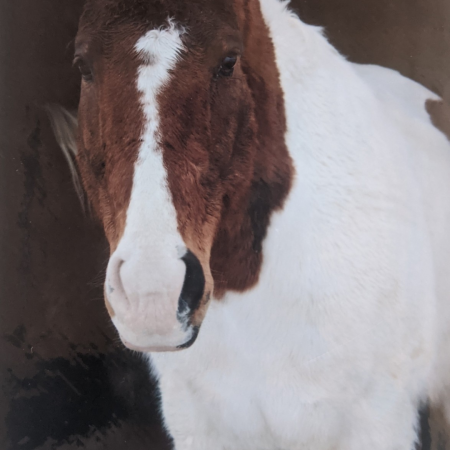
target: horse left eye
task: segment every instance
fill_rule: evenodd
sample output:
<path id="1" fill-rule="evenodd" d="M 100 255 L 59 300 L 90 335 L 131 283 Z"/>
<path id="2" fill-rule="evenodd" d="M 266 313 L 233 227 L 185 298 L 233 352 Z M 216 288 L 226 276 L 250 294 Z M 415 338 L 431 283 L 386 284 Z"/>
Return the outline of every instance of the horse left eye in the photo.
<path id="1" fill-rule="evenodd" d="M 91 69 L 89 65 L 82 57 L 78 56 L 76 56 L 74 60 L 73 64 L 78 67 L 83 79 L 86 81 L 92 81 L 93 77 Z"/>
<path id="2" fill-rule="evenodd" d="M 237 61 L 237 57 L 235 56 L 227 56 L 223 60 L 219 70 L 219 74 L 223 76 L 231 76 L 233 73 L 235 65 Z"/>

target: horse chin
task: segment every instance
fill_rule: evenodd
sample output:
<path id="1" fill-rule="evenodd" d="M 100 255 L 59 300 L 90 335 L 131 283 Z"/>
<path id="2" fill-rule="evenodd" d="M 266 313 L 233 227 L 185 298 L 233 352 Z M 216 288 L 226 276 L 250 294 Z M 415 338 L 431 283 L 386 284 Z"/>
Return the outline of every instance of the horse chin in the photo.
<path id="1" fill-rule="evenodd" d="M 176 347 L 142 347 L 136 346 L 130 343 L 121 337 L 122 342 L 124 346 L 131 350 L 143 353 L 164 352 L 173 352 L 181 350 L 180 348 Z"/>
<path id="2" fill-rule="evenodd" d="M 148 332 L 137 332 L 131 325 L 127 326 L 118 321 L 117 318 L 111 318 L 118 332 L 121 340 L 125 347 L 135 351 L 144 353 L 161 352 L 171 352 L 178 351 L 189 348 L 196 340 L 199 332 L 199 327 L 188 325 L 181 326 L 176 329 L 173 329 L 164 334 L 156 334 Z"/>
<path id="3" fill-rule="evenodd" d="M 198 335 L 199 327 L 194 327 L 192 337 L 184 343 L 175 347 L 171 346 L 164 346 L 160 345 L 158 346 L 151 346 L 143 347 L 135 345 L 129 342 L 120 335 L 121 340 L 125 347 L 131 350 L 143 353 L 164 352 L 174 352 L 183 350 L 188 348 L 192 346 L 196 340 Z"/>

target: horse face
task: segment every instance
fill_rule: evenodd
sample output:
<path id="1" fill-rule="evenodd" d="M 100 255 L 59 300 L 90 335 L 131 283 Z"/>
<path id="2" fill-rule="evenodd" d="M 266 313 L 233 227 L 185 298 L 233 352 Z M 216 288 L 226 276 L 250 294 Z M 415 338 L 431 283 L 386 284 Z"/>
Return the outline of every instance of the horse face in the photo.
<path id="1" fill-rule="evenodd" d="M 256 2 L 251 8 L 254 19 L 251 31 L 244 13 L 236 14 L 232 3 L 173 0 L 171 4 L 148 0 L 121 1 L 115 0 L 91 0 L 86 5 L 76 41 L 75 61 L 83 76 L 80 102 L 77 164 L 89 201 L 102 221 L 111 249 L 105 284 L 106 306 L 125 345 L 142 351 L 163 351 L 184 348 L 193 343 L 205 314 L 216 281 L 216 298 L 228 289 L 243 290 L 255 284 L 261 260 L 261 245 L 271 210 L 280 206 L 288 189 L 290 177 L 288 156 L 284 144 L 284 114 L 272 47 Z M 260 147 L 278 139 L 277 147 L 284 153 L 274 161 Z M 263 95 L 262 103 L 255 107 L 254 95 Z M 246 35 L 253 35 L 250 49 L 246 48 Z M 266 127 L 257 140 L 258 125 Z"/>

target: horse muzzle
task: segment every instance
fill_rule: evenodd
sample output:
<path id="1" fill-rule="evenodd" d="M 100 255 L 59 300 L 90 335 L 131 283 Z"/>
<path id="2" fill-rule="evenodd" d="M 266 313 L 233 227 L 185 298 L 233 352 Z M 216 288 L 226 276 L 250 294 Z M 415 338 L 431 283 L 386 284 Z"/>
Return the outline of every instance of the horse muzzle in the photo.
<path id="1" fill-rule="evenodd" d="M 124 345 L 133 350 L 143 352 L 175 351 L 187 348 L 195 342 L 199 331 L 199 324 L 193 323 L 193 318 L 198 310 L 210 296 L 205 291 L 205 278 L 202 266 L 198 258 L 189 250 L 184 248 L 157 254 L 153 252 L 140 250 L 128 251 L 126 247 L 120 245 L 112 255 L 108 264 L 105 286 L 105 300 L 108 311 Z"/>

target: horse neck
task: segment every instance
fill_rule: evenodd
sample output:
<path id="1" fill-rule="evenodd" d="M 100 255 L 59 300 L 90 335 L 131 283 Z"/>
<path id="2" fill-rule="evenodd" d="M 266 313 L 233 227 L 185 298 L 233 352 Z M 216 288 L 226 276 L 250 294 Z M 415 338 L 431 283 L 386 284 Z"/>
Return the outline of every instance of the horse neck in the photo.
<path id="1" fill-rule="evenodd" d="M 243 294 L 260 302 L 265 299 L 273 303 L 276 297 L 276 315 L 290 310 L 290 303 L 295 303 L 302 294 L 301 290 L 308 287 L 308 259 L 311 255 L 311 234 L 307 235 L 301 231 L 314 229 L 313 216 L 316 205 L 311 204 L 311 190 L 314 190 L 314 181 L 311 181 L 308 167 L 324 143 L 332 141 L 336 138 L 331 133 L 326 137 L 326 127 L 340 121 L 333 115 L 342 109 L 343 120 L 348 120 L 349 114 L 344 114 L 346 98 L 340 94 L 347 92 L 347 86 L 343 86 L 341 92 L 336 95 L 336 83 L 352 78 L 348 72 L 352 70 L 347 62 L 328 42 L 323 36 L 320 29 L 303 23 L 277 0 L 260 0 L 261 10 L 273 41 L 284 99 L 287 127 L 285 139 L 295 170 L 295 175 L 291 190 L 282 209 L 273 213 L 263 247 L 263 263 L 257 287 Z M 287 308 L 279 308 L 282 303 Z"/>

